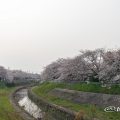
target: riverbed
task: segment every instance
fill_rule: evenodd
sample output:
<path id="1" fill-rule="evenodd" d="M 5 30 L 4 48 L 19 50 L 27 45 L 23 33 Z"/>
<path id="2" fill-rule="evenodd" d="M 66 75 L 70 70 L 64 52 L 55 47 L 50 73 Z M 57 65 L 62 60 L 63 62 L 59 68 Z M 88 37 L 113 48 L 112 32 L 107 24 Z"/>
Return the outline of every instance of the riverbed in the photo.
<path id="1" fill-rule="evenodd" d="M 25 87 L 24 89 L 21 89 L 15 93 L 15 98 L 19 106 L 26 111 L 26 112 L 37 120 L 42 120 L 43 116 L 43 113 L 39 107 L 33 102 L 29 99 L 28 95 L 28 91 Z"/>

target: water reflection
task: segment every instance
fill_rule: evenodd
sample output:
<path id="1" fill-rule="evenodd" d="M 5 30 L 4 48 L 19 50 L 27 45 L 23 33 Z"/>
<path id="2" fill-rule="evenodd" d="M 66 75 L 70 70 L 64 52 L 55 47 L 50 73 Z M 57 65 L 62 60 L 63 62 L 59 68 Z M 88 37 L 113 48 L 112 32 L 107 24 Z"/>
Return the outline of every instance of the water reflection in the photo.
<path id="1" fill-rule="evenodd" d="M 28 98 L 27 89 L 23 89 L 21 90 L 16 93 L 16 100 L 17 100 L 19 105 L 24 108 L 25 112 L 26 111 L 35 118 L 39 120 L 41 120 L 43 118 L 43 114 L 40 108 Z"/>

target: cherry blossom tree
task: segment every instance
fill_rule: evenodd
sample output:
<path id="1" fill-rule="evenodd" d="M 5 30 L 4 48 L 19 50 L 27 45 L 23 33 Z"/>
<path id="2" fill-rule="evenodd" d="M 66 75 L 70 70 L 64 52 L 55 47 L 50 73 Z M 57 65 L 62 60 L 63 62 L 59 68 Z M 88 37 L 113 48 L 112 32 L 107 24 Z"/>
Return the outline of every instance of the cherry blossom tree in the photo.
<path id="1" fill-rule="evenodd" d="M 44 80 L 50 81 L 53 80 L 55 81 L 56 80 L 59 78 L 61 73 L 59 72 L 62 64 L 67 60 L 63 59 L 58 59 L 58 60 L 50 64 L 44 68 L 44 70 L 41 75 L 41 79 Z"/>
<path id="2" fill-rule="evenodd" d="M 120 50 L 114 50 L 110 51 L 107 51 L 104 55 L 103 60 L 104 58 L 103 66 L 105 66 L 103 70 L 99 73 L 99 79 L 101 79 L 106 83 L 110 83 L 114 82 L 112 83 L 119 82 L 120 82 Z"/>
<path id="3" fill-rule="evenodd" d="M 91 74 L 89 75 L 89 79 L 94 81 L 99 82 L 100 78 L 99 80 L 99 72 L 103 69 L 104 69 L 105 66 L 103 66 L 103 57 L 105 50 L 103 49 L 97 49 L 95 50 L 89 50 L 81 51 L 82 55 L 81 54 L 82 59 L 86 62 L 84 62 L 86 67 L 87 67 Z"/>
<path id="4" fill-rule="evenodd" d="M 96 49 L 94 50 L 82 50 L 79 55 L 73 58 L 65 59 L 60 59 L 52 63 L 45 67 L 45 68 L 41 75 L 42 79 L 43 80 L 62 81 L 68 81 L 72 82 L 81 81 L 87 81 L 107 83 L 114 82 L 120 82 L 120 50 L 110 50 L 100 49 Z"/>

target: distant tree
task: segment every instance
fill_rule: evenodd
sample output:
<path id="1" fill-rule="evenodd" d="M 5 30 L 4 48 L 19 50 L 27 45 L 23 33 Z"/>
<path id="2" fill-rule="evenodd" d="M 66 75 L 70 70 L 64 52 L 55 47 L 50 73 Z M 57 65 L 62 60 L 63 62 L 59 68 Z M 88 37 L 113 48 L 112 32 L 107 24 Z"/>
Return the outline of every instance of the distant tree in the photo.
<path id="1" fill-rule="evenodd" d="M 7 70 L 6 77 L 7 84 L 8 83 L 12 83 L 13 82 L 13 78 L 14 78 L 13 74 L 11 70 Z"/>
<path id="2" fill-rule="evenodd" d="M 57 80 L 60 76 L 61 73 L 59 72 L 61 65 L 67 60 L 63 59 L 58 59 L 58 60 L 50 64 L 44 68 L 44 70 L 41 75 L 41 79 L 44 80 L 50 81 L 51 80 Z"/>
<path id="3" fill-rule="evenodd" d="M 1 66 L 0 67 L 0 81 L 5 81 L 6 79 L 6 74 L 7 72 L 5 68 Z"/>

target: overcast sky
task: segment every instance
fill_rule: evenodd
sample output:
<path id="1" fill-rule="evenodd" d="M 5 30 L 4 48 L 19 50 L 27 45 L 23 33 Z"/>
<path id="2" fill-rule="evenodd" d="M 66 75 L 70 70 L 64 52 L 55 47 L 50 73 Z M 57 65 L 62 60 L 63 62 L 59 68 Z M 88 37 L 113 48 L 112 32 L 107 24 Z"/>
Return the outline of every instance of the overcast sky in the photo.
<path id="1" fill-rule="evenodd" d="M 44 66 L 57 59 L 62 57 L 66 58 L 67 57 L 71 57 L 79 54 L 79 50 L 84 49 L 92 49 L 104 47 L 105 48 L 120 48 L 120 0 L 1 0 L 0 3 L 0 65 L 14 69 L 30 70 L 32 72 L 40 72 Z"/>

